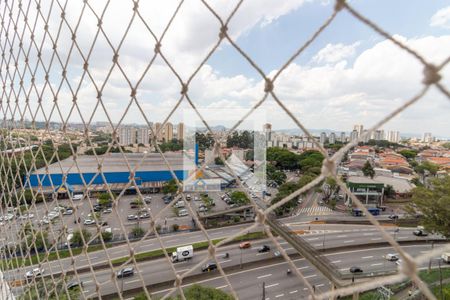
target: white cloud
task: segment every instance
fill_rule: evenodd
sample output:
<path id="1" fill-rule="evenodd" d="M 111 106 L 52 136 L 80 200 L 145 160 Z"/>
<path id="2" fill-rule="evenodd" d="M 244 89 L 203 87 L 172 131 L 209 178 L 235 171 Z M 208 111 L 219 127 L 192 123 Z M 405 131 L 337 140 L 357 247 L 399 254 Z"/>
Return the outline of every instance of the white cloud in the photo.
<path id="1" fill-rule="evenodd" d="M 317 63 L 335 63 L 341 61 L 346 58 L 353 56 L 355 53 L 356 48 L 360 45 L 360 42 L 356 42 L 350 45 L 345 45 L 341 43 L 335 44 L 328 44 L 315 55 L 312 60 Z"/>
<path id="2" fill-rule="evenodd" d="M 448 29 L 450 29 L 450 6 L 448 6 L 437 11 L 431 18 L 430 22 L 430 26 L 435 27 L 440 27 Z"/>

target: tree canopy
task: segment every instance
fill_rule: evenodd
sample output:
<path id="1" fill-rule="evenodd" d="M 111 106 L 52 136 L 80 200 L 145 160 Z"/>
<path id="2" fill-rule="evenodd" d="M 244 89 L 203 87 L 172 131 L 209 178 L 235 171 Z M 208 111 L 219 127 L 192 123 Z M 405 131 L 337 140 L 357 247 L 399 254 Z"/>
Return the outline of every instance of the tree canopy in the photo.
<path id="1" fill-rule="evenodd" d="M 417 153 L 417 151 L 408 149 L 404 149 L 398 152 L 398 153 L 405 157 L 405 158 L 410 159 L 414 159 L 416 157 Z"/>
<path id="2" fill-rule="evenodd" d="M 370 162 L 368 161 L 367 160 L 362 169 L 364 176 L 373 178 L 375 176 L 375 172 Z"/>
<path id="3" fill-rule="evenodd" d="M 450 176 L 446 176 L 442 178 L 435 178 L 430 181 L 430 189 L 423 186 L 416 187 L 413 191 L 412 202 L 414 204 L 408 207 L 408 211 L 411 213 L 422 213 L 422 217 L 421 221 L 424 227 L 429 231 L 441 234 L 447 238 L 450 238 Z"/>
<path id="4" fill-rule="evenodd" d="M 233 191 L 230 196 L 232 202 L 241 205 L 245 205 L 250 203 L 250 201 L 245 193 L 241 191 Z"/>
<path id="5" fill-rule="evenodd" d="M 162 191 L 165 194 L 173 194 L 177 192 L 178 188 L 177 184 L 175 180 L 176 179 L 170 179 L 170 180 L 166 182 L 163 186 Z"/>

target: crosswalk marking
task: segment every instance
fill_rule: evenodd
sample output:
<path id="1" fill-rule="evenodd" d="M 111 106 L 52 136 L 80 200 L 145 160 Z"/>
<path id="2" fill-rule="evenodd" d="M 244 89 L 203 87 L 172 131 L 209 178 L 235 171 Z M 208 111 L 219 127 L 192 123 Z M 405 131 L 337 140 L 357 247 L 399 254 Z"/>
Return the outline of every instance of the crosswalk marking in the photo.
<path id="1" fill-rule="evenodd" d="M 334 211 L 329 208 L 330 207 L 322 206 L 316 206 L 312 207 L 305 207 L 300 209 L 297 214 L 305 214 L 309 216 L 322 215 L 328 215 L 332 213 Z"/>

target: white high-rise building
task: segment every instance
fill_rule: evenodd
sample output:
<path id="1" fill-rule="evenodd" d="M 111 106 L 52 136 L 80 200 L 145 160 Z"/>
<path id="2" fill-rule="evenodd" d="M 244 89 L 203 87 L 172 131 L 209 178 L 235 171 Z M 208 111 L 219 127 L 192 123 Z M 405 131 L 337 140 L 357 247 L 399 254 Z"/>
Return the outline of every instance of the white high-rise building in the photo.
<path id="1" fill-rule="evenodd" d="M 369 139 L 370 139 L 370 135 L 367 135 L 368 130 L 363 130 L 363 131 L 362 135 L 366 135 L 365 136 L 362 140 L 364 143 L 368 143 Z"/>
<path id="2" fill-rule="evenodd" d="M 359 137 L 363 134 L 363 126 L 362 124 L 360 125 L 354 125 L 354 130 L 356 130 L 358 134 L 358 138 Z"/>
<path id="3" fill-rule="evenodd" d="M 352 142 L 358 139 L 358 131 L 355 129 L 351 132 L 350 137 L 350 141 Z"/>
<path id="4" fill-rule="evenodd" d="M 394 143 L 398 143 L 400 140 L 400 135 L 399 131 L 389 131 L 388 130 L 386 139 L 390 142 Z"/>
<path id="5" fill-rule="evenodd" d="M 140 144 L 149 145 L 149 129 L 144 127 L 142 128 L 138 128 L 136 132 L 137 132 L 136 137 L 137 143 Z"/>
<path id="6" fill-rule="evenodd" d="M 341 142 L 344 143 L 346 142 L 346 133 L 345 132 L 341 132 L 340 139 Z"/>
<path id="7" fill-rule="evenodd" d="M 320 142 L 321 144 L 325 144 L 326 140 L 327 137 L 325 132 L 322 132 L 320 135 Z"/>
<path id="8" fill-rule="evenodd" d="M 265 123 L 263 127 L 263 131 L 265 134 L 266 141 L 271 141 L 272 139 L 272 125 L 268 123 Z"/>
<path id="9" fill-rule="evenodd" d="M 335 144 L 336 140 L 336 136 L 334 132 L 332 132 L 331 134 L 330 132 L 329 139 L 329 144 Z"/>
<path id="10" fill-rule="evenodd" d="M 427 132 L 423 134 L 423 138 L 422 141 L 426 143 L 428 143 L 433 142 L 434 139 L 433 138 L 432 133 L 428 132 Z"/>
<path id="11" fill-rule="evenodd" d="M 135 144 L 136 142 L 136 128 L 130 127 L 120 127 L 119 132 L 119 144 L 122 145 L 126 145 Z"/>

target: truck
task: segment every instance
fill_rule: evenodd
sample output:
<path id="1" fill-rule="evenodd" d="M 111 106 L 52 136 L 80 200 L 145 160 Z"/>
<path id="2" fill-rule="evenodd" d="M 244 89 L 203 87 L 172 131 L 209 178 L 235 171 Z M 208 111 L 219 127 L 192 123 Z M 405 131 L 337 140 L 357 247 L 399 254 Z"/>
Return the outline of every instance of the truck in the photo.
<path id="1" fill-rule="evenodd" d="M 187 260 L 192 258 L 193 256 L 193 247 L 192 245 L 188 245 L 188 246 L 179 247 L 175 250 L 177 251 L 172 252 L 172 262 L 177 262 Z"/>
<path id="2" fill-rule="evenodd" d="M 447 253 L 443 253 L 441 256 L 442 260 L 447 263 L 450 263 L 450 252 L 445 252 Z"/>

